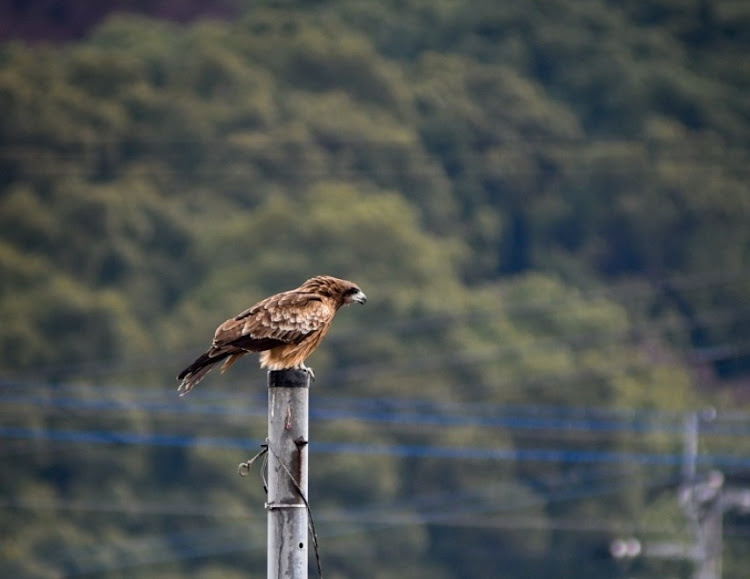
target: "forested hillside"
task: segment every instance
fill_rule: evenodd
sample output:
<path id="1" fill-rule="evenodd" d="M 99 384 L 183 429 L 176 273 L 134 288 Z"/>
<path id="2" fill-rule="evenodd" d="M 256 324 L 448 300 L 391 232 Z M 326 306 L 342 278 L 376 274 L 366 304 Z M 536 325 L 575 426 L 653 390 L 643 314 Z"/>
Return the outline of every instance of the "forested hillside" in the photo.
<path id="1" fill-rule="evenodd" d="M 701 425 L 698 473 L 719 468 L 729 484 L 743 485 L 750 474 L 745 406 L 750 365 L 750 67 L 750 6 L 738 0 L 517 2 L 427 0 L 331 2 L 249 2 L 235 21 L 202 20 L 188 26 L 142 17 L 114 15 L 81 41 L 57 46 L 7 42 L 0 47 L 0 432 L 6 459 L 0 477 L 0 571 L 7 576 L 265 577 L 265 524 L 261 479 L 238 479 L 235 465 L 254 453 L 265 429 L 264 375 L 251 360 L 207 380 L 185 399 L 177 399 L 175 374 L 207 346 L 217 324 L 263 297 L 323 272 L 355 280 L 370 298 L 366 307 L 341 311 L 330 336 L 313 358 L 311 491 L 328 577 L 616 577 L 690 577 L 692 562 L 641 557 L 622 568 L 607 552 L 611 540 L 629 533 L 661 542 L 694 540 L 676 492 L 682 478 L 685 413 L 713 406 L 719 415 Z M 726 521 L 723 576 L 740 578 L 750 561 L 741 544 L 747 518 L 733 512 Z"/>

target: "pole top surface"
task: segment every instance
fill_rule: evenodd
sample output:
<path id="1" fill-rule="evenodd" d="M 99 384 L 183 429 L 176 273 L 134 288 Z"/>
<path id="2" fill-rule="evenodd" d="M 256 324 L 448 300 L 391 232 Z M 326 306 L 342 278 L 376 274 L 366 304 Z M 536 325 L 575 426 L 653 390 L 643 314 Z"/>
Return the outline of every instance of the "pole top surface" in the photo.
<path id="1" fill-rule="evenodd" d="M 268 371 L 268 388 L 278 387 L 285 388 L 309 388 L 310 382 L 310 375 L 306 370 L 290 369 L 283 370 Z"/>

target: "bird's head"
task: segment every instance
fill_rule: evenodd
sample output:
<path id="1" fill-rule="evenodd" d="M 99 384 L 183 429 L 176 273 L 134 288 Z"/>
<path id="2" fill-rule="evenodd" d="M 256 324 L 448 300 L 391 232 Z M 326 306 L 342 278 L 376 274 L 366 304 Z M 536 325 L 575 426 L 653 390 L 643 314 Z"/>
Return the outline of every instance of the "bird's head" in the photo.
<path id="1" fill-rule="evenodd" d="M 351 284 L 351 287 L 348 288 L 343 295 L 343 303 L 346 305 L 350 304 L 354 302 L 361 304 L 365 304 L 367 300 L 367 296 L 362 291 L 356 284 Z"/>
<path id="2" fill-rule="evenodd" d="M 317 276 L 308 280 L 299 288 L 300 290 L 309 291 L 335 299 L 340 306 L 344 305 L 348 305 L 355 302 L 361 304 L 366 303 L 367 297 L 355 283 L 330 276 Z"/>

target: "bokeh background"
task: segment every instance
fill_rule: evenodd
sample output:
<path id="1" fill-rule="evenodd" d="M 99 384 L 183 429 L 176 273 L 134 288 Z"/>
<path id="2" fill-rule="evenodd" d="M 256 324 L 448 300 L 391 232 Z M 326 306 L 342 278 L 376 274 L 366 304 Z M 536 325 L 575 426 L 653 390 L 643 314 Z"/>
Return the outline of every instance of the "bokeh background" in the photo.
<path id="1" fill-rule="evenodd" d="M 208 346 L 215 326 L 268 294 L 296 286 L 313 274 L 326 273 L 358 281 L 370 299 L 367 306 L 342 310 L 325 345 L 309 360 L 319 378 L 312 387 L 310 492 L 326 578 L 719 578 L 747 577 L 750 524 L 742 494 L 750 483 L 750 4 L 743 0 L 390 0 L 109 2 L 16 0 L 0 2 L 0 571 L 3 577 L 265 577 L 265 514 L 261 475 L 238 478 L 236 465 L 256 452 L 265 432 L 265 375 L 250 358 L 223 376 L 213 375 L 186 398 L 177 398 L 175 374 Z M 615 558 L 610 545 L 629 538 L 631 556 Z"/>

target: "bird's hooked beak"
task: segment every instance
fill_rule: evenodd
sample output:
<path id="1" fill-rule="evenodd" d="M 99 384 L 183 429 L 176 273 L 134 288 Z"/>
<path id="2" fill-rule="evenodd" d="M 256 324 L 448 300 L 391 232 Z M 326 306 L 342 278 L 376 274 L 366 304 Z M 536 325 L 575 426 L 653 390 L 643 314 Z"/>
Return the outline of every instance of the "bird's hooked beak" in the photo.
<path id="1" fill-rule="evenodd" d="M 365 304 L 367 300 L 367 297 L 361 290 L 352 296 L 352 301 L 356 301 L 360 304 Z"/>

